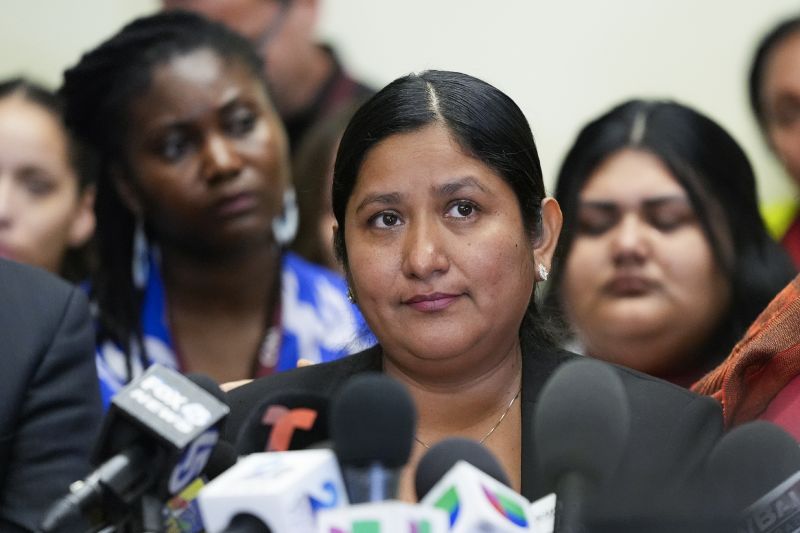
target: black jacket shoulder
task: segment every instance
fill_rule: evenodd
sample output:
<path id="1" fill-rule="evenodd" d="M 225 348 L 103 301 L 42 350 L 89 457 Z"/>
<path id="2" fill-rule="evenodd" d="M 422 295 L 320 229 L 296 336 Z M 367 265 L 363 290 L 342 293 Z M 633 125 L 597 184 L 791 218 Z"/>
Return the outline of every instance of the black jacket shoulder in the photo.
<path id="1" fill-rule="evenodd" d="M 294 369 L 258 379 L 228 392 L 227 400 L 231 410 L 225 427 L 225 439 L 234 444 L 239 431 L 251 410 L 273 395 L 287 391 L 310 392 L 330 397 L 351 376 L 359 373 L 371 371 L 381 371 L 382 367 L 380 349 L 377 345 L 361 352 L 333 361 Z"/>

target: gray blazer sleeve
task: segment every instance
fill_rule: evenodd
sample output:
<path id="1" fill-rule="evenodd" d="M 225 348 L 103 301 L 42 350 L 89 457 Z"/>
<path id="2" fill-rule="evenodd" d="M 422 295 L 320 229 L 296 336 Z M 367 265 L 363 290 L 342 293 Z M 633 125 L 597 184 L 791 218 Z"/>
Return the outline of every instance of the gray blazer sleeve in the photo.
<path id="1" fill-rule="evenodd" d="M 6 276 L 0 264 L 0 354 L 0 363 L 4 367 L 0 375 L 0 465 L 0 531 L 26 531 L 35 529 L 45 511 L 53 501 L 66 493 L 71 482 L 85 477 L 89 470 L 89 455 L 97 434 L 102 414 L 97 374 L 94 360 L 93 335 L 86 298 L 80 290 L 35 270 L 34 275 Z"/>

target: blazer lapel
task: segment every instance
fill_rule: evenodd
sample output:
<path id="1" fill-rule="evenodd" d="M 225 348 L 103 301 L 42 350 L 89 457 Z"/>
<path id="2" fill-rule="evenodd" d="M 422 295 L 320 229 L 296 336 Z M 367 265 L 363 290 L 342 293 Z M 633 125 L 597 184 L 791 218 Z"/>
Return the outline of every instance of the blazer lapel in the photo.
<path id="1" fill-rule="evenodd" d="M 534 414 L 537 400 L 542 388 L 558 366 L 569 360 L 580 356 L 556 348 L 538 349 L 532 347 L 523 341 L 522 352 L 522 402 L 521 407 L 522 453 L 521 492 L 523 496 L 532 501 L 545 495 L 536 458 L 534 427 Z"/>

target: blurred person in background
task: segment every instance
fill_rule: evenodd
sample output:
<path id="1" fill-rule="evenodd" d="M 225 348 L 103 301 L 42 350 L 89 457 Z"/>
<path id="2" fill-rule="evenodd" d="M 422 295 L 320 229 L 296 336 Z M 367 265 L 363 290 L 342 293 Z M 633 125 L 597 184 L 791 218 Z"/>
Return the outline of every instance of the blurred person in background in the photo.
<path id="1" fill-rule="evenodd" d="M 292 153 L 297 150 L 303 137 L 312 126 L 336 110 L 362 100 L 374 93 L 373 89 L 351 77 L 342 66 L 333 48 L 317 43 L 314 32 L 319 14 L 321 0 L 161 0 L 165 9 L 184 9 L 196 11 L 210 18 L 224 23 L 250 40 L 265 60 L 264 72 L 268 81 L 273 101 L 285 125 Z"/>
<path id="2" fill-rule="evenodd" d="M 790 259 L 769 236 L 759 215 L 755 178 L 746 156 L 734 139 L 711 119 L 684 105 L 672 102 L 632 100 L 617 106 L 585 126 L 566 155 L 558 177 L 555 196 L 564 211 L 564 227 L 546 301 L 548 310 L 568 329 L 569 345 L 581 353 L 648 373 L 687 387 L 723 360 L 756 317 L 794 275 Z"/>
<path id="3" fill-rule="evenodd" d="M 781 426 L 800 442 L 800 274 L 778 294 L 750 327 L 725 360 L 716 368 L 692 386 L 693 391 L 715 397 L 722 405 L 725 424 L 728 429 L 756 419 L 767 420 Z"/>
<path id="4" fill-rule="evenodd" d="M 221 383 L 245 379 L 293 368 L 303 359 L 315 363 L 347 355 L 361 332 L 360 313 L 347 299 L 344 279 L 287 251 L 297 226 L 297 212 L 291 180 L 286 135 L 268 94 L 261 60 L 248 41 L 224 26 L 189 12 L 167 12 L 136 20 L 83 56 L 78 64 L 66 72 L 61 92 L 65 98 L 67 126 L 101 155 L 102 167 L 97 192 L 99 269 L 92 283 L 92 296 L 99 309 L 97 362 L 105 400 L 155 361 L 181 371 L 204 373 Z"/>
<path id="5" fill-rule="evenodd" d="M 0 257 L 34 265 L 76 282 L 88 276 L 88 243 L 95 229 L 94 200 L 94 171 L 89 152 L 70 138 L 63 124 L 61 101 L 50 91 L 25 79 L 0 80 Z"/>
<path id="6" fill-rule="evenodd" d="M 791 256 L 796 266 L 800 268 L 800 202 L 797 197 L 797 192 L 800 188 L 800 16 L 781 22 L 764 36 L 758 45 L 752 62 L 749 79 L 749 89 L 750 105 L 768 145 L 779 159 L 796 187 L 794 197 L 787 201 L 766 206 L 765 216 L 772 231 Z"/>
<path id="7" fill-rule="evenodd" d="M 341 136 L 357 106 L 348 106 L 337 111 L 314 125 L 303 140 L 293 157 L 293 175 L 300 217 L 297 235 L 292 245 L 292 249 L 307 260 L 325 266 L 330 269 L 341 272 L 340 265 L 335 256 L 333 245 L 333 231 L 335 220 L 331 205 L 331 191 L 333 179 L 333 170 L 335 158 Z"/>

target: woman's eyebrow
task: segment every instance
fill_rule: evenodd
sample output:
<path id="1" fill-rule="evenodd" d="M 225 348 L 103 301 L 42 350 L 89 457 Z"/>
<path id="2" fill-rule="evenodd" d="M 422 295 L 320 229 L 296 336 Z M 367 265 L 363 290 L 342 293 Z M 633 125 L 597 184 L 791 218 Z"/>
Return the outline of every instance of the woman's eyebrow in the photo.
<path id="1" fill-rule="evenodd" d="M 402 200 L 403 196 L 400 192 L 391 192 L 389 193 L 378 193 L 368 194 L 359 204 L 356 209 L 356 214 L 371 204 L 388 205 L 396 205 Z"/>
<path id="2" fill-rule="evenodd" d="M 688 197 L 681 195 L 670 195 L 666 196 L 662 196 L 646 199 L 643 203 L 645 208 L 649 208 L 658 207 L 664 205 L 673 204 L 689 204 Z"/>
<path id="3" fill-rule="evenodd" d="M 600 210 L 605 211 L 611 211 L 616 210 L 618 206 L 616 202 L 608 200 L 580 200 L 578 204 L 578 208 L 584 208 Z"/>
<path id="4" fill-rule="evenodd" d="M 439 196 L 451 196 L 466 188 L 476 188 L 487 194 L 493 194 L 479 181 L 471 176 L 464 176 L 437 186 L 433 187 L 435 193 Z"/>
<path id="5" fill-rule="evenodd" d="M 432 186 L 434 193 L 438 196 L 446 197 L 451 196 L 464 189 L 471 188 L 476 188 L 488 194 L 493 194 L 485 186 L 472 176 L 466 176 L 461 178 L 457 178 L 440 185 L 436 185 Z M 390 192 L 388 193 L 379 193 L 367 194 L 365 198 L 360 202 L 356 209 L 356 214 L 369 205 L 373 204 L 388 205 L 395 205 L 401 202 L 405 196 L 402 192 Z"/>
<path id="6" fill-rule="evenodd" d="M 672 203 L 688 203 L 688 198 L 682 195 L 676 194 L 674 195 L 669 195 L 657 196 L 644 199 L 640 204 L 645 208 L 650 208 Z M 601 210 L 610 210 L 618 208 L 619 203 L 613 200 L 599 199 L 591 199 L 589 200 L 580 200 L 578 204 L 580 208 L 589 208 Z"/>

